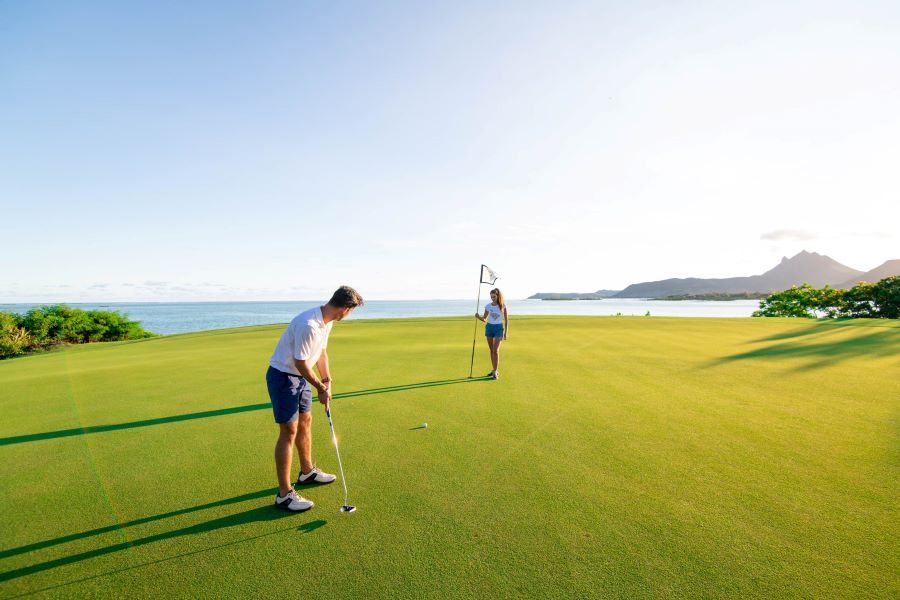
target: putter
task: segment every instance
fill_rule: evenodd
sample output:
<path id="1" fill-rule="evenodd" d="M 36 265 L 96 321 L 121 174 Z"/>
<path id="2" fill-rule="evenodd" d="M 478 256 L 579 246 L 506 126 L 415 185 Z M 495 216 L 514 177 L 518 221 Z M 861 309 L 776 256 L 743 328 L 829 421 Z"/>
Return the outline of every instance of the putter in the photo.
<path id="1" fill-rule="evenodd" d="M 344 502 L 339 511 L 348 513 L 355 512 L 356 507 L 348 504 L 348 495 L 346 482 L 343 471 L 335 432 L 330 411 L 330 401 L 326 406 L 326 414 L 328 418 L 340 471 L 341 478 L 345 493 Z"/>

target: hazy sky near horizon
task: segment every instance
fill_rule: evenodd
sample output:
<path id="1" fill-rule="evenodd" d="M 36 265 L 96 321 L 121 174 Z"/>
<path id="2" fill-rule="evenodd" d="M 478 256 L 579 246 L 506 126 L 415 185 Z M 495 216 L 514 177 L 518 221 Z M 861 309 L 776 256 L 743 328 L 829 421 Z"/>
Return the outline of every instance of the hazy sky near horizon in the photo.
<path id="1" fill-rule="evenodd" d="M 0 302 L 320 299 L 345 282 L 372 299 L 473 297 L 479 264 L 485 262 L 501 274 L 499 284 L 511 299 L 542 291 L 589 291 L 672 277 L 723 277 L 760 274 L 803 248 L 865 271 L 900 256 L 900 2 L 887 2 L 395 2 L 48 2 L 20 0 L 0 3 L 0 215 L 5 242 L 0 263 Z"/>

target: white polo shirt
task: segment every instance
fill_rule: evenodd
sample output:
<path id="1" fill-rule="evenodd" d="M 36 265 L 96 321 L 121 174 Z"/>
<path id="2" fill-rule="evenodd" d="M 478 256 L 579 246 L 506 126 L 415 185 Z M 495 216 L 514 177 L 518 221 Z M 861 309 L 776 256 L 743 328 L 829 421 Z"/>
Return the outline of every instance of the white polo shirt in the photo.
<path id="1" fill-rule="evenodd" d="M 317 362 L 323 350 L 327 349 L 327 340 L 334 321 L 325 324 L 323 317 L 321 307 L 315 307 L 299 314 L 291 321 L 279 340 L 269 364 L 274 368 L 283 372 L 295 375 L 301 375 L 294 364 L 294 360 L 307 360 L 312 359 L 313 363 Z"/>

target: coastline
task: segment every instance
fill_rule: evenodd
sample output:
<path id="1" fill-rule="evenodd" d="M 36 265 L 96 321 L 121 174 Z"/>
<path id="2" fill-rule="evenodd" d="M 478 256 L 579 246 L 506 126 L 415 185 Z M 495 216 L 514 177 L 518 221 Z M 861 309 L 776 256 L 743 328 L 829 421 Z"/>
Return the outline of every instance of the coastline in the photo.
<path id="1" fill-rule="evenodd" d="M 136 302 L 66 303 L 70 306 L 90 310 L 94 309 L 119 311 L 140 322 L 147 331 L 164 335 L 289 322 L 297 313 L 323 303 L 315 300 L 300 301 L 184 302 Z M 562 303 L 542 300 L 509 300 L 508 305 L 511 316 L 530 315 L 587 316 L 645 316 L 649 310 L 650 316 L 689 317 L 749 317 L 758 307 L 758 301 L 663 301 L 635 299 L 606 299 L 602 301 L 566 301 Z M 396 301 L 370 300 L 349 316 L 347 320 L 394 319 L 434 317 L 467 317 L 476 311 L 475 300 L 404 300 Z M 0 311 L 23 313 L 41 303 L 16 304 L 0 304 Z"/>

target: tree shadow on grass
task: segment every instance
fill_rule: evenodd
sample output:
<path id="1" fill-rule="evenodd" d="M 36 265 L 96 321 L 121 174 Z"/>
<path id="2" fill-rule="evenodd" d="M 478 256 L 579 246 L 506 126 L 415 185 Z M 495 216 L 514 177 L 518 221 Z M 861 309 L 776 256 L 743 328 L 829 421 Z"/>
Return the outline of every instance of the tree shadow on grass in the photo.
<path id="1" fill-rule="evenodd" d="M 797 319 L 798 323 L 803 325 L 799 328 L 753 340 L 747 343 L 760 343 L 772 341 L 779 341 L 819 335 L 823 335 L 845 331 L 849 328 L 854 328 L 858 330 L 878 327 L 895 329 L 892 323 L 881 320 L 871 320 L 862 322 L 858 319 L 838 319 L 816 320 Z"/>
<path id="2" fill-rule="evenodd" d="M 884 357 L 900 357 L 900 329 L 889 328 L 865 335 L 859 335 L 849 339 L 832 340 L 824 341 L 820 338 L 810 339 L 802 331 L 798 335 L 791 337 L 774 337 L 770 340 L 766 338 L 760 341 L 780 341 L 764 347 L 716 359 L 705 365 L 707 368 L 744 360 L 776 360 L 783 359 L 806 358 L 810 361 L 798 368 L 799 372 L 824 368 L 846 360 L 861 357 L 879 358 Z M 799 339 L 805 335 L 808 339 Z M 788 338 L 792 341 L 782 341 Z"/>
<path id="3" fill-rule="evenodd" d="M 271 408 L 271 404 L 266 402 L 235 407 L 191 413 L 124 423 L 83 427 L 70 429 L 6 437 L 0 438 L 0 446 L 10 445 L 42 440 L 130 429 L 204 418 L 235 414 Z M 380 394 L 453 384 L 489 380 L 488 376 L 477 378 L 463 378 L 448 380 L 431 381 L 354 391 L 335 394 L 333 399 L 342 399 L 376 394 Z"/>
<path id="4" fill-rule="evenodd" d="M 295 514 L 279 510 L 273 506 L 266 505 L 182 528 L 131 540 L 50 560 L 0 573 L 0 582 L 6 581 L 67 565 L 168 539 L 208 532 L 252 523 L 272 521 L 289 518 L 296 518 Z M 195 507 L 135 520 L 119 525 L 101 528 L 21 547 L 3 552 L 3 557 L 19 554 L 136 525 L 204 509 L 257 498 L 274 493 L 274 488 L 261 491 Z M 311 533 L 328 522 L 320 519 L 315 521 L 305 523 L 296 528 L 304 533 Z"/>

